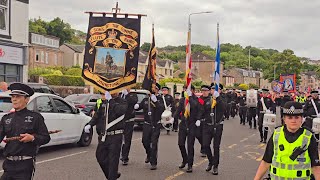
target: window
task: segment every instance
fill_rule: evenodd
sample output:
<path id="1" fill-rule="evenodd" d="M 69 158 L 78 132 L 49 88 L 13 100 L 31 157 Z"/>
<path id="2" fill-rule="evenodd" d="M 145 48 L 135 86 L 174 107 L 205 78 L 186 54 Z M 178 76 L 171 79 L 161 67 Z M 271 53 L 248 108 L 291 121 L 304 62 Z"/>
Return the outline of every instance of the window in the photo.
<path id="1" fill-rule="evenodd" d="M 59 113 L 72 113 L 72 108 L 64 102 L 62 100 L 58 99 L 53 99 L 54 102 Z"/>
<path id="2" fill-rule="evenodd" d="M 54 55 L 54 64 L 57 65 L 58 63 L 58 58 L 56 52 Z"/>
<path id="3" fill-rule="evenodd" d="M 45 55 L 45 63 L 48 64 L 49 63 L 48 58 L 48 52 L 46 52 Z"/>
<path id="4" fill-rule="evenodd" d="M 4 64 L 0 64 L 0 81 L 4 81 L 8 83 L 13 82 L 19 82 L 20 80 L 20 78 L 21 66 L 17 65 L 10 65 Z"/>
<path id="5" fill-rule="evenodd" d="M 27 106 L 27 109 L 31 111 L 34 111 L 35 100 L 31 101 Z"/>
<path id="6" fill-rule="evenodd" d="M 37 50 L 36 49 L 35 56 L 35 62 L 39 62 L 40 58 L 40 52 Z"/>
<path id="7" fill-rule="evenodd" d="M 41 62 L 44 62 L 44 53 L 45 52 L 41 51 Z"/>
<path id="8" fill-rule="evenodd" d="M 9 9 L 9 0 L 0 0 L 0 33 L 4 35 L 10 35 L 9 32 L 9 14 L 10 16 Z"/>
<path id="9" fill-rule="evenodd" d="M 40 96 L 42 97 L 38 97 L 37 100 L 37 111 L 40 112 L 54 112 L 54 110 L 51 100 L 50 101 L 49 97 L 45 96 Z"/>

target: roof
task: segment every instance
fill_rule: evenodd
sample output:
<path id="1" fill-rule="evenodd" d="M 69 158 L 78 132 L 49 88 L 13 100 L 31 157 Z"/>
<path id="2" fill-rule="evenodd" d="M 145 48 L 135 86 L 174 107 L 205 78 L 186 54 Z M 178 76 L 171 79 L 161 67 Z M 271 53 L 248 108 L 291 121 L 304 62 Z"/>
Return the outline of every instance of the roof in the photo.
<path id="1" fill-rule="evenodd" d="M 139 58 L 138 62 L 141 63 L 146 63 L 148 56 L 148 52 L 140 51 L 139 54 Z M 173 61 L 168 59 L 160 59 L 158 56 L 157 58 L 157 65 L 161 67 L 164 67 L 166 64 L 166 62 L 170 62 L 169 63 L 169 67 L 171 65 L 170 63 L 173 63 Z"/>
<path id="2" fill-rule="evenodd" d="M 252 73 L 255 78 L 255 74 L 256 75 L 260 76 L 262 74 L 260 73 L 262 72 L 253 70 L 247 71 L 249 70 L 239 68 L 235 68 L 235 70 L 236 70 L 242 74 L 243 76 L 248 77 L 250 72 L 250 75 Z"/>
<path id="3" fill-rule="evenodd" d="M 213 58 L 205 54 L 198 52 L 192 54 L 192 59 L 195 61 L 201 60 L 199 61 L 204 60 L 213 60 Z"/>
<path id="4" fill-rule="evenodd" d="M 60 38 L 52 35 L 45 35 L 37 33 L 31 32 L 30 33 L 30 34 L 34 34 L 43 36 L 49 38 L 60 40 Z"/>
<path id="5" fill-rule="evenodd" d="M 85 47 L 85 45 L 74 45 L 65 43 L 64 45 L 65 45 L 74 51 L 78 53 L 82 53 Z"/>

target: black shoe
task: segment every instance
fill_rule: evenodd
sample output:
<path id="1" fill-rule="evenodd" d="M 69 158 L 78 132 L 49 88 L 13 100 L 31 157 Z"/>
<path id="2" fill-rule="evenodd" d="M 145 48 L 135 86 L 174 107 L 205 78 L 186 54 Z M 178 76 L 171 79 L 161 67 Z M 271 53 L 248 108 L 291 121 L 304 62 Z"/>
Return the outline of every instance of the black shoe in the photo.
<path id="1" fill-rule="evenodd" d="M 192 166 L 188 166 L 187 170 L 185 171 L 188 173 L 192 173 L 193 169 L 192 170 Z"/>
<path id="2" fill-rule="evenodd" d="M 264 140 L 263 143 L 266 144 L 266 140 Z"/>
<path id="3" fill-rule="evenodd" d="M 149 157 L 148 157 L 145 159 L 145 163 L 149 163 L 150 161 Z"/>
<path id="4" fill-rule="evenodd" d="M 203 153 L 201 153 L 201 157 L 207 157 L 207 155 Z"/>
<path id="5" fill-rule="evenodd" d="M 157 169 L 157 165 L 151 165 L 150 171 L 151 170 L 156 170 Z"/>
<path id="6" fill-rule="evenodd" d="M 128 165 L 128 161 L 127 160 L 123 160 L 122 163 L 122 165 L 127 166 Z"/>
<path id="7" fill-rule="evenodd" d="M 248 127 L 251 129 L 252 129 L 252 126 Z"/>
<path id="8" fill-rule="evenodd" d="M 261 142 L 263 142 L 262 138 L 260 141 Z"/>
<path id="9" fill-rule="evenodd" d="M 170 135 L 170 131 L 168 129 L 167 131 L 167 135 Z"/>
<path id="10" fill-rule="evenodd" d="M 214 167 L 216 168 L 213 168 L 213 170 L 212 174 L 214 175 L 218 175 L 218 168 Z"/>
<path id="11" fill-rule="evenodd" d="M 207 173 L 208 172 L 212 169 L 213 165 L 209 164 L 208 165 L 206 169 Z"/>
<path id="12" fill-rule="evenodd" d="M 257 129 L 257 127 L 254 127 L 254 129 Z"/>
<path id="13" fill-rule="evenodd" d="M 186 165 L 188 163 L 183 163 L 185 162 L 181 163 L 181 166 L 180 164 L 179 169 L 183 169 Z"/>
<path id="14" fill-rule="evenodd" d="M 117 179 L 121 177 L 121 173 L 119 171 L 117 174 Z"/>

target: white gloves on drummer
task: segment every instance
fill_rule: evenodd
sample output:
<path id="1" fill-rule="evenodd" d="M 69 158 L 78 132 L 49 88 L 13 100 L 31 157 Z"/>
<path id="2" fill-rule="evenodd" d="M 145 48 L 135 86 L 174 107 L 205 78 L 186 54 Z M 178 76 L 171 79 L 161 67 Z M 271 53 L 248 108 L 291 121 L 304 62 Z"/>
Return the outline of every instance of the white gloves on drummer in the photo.
<path id="1" fill-rule="evenodd" d="M 256 116 L 256 119 L 258 119 L 258 116 Z"/>
<path id="2" fill-rule="evenodd" d="M 112 98 L 111 94 L 107 91 L 105 93 L 105 97 L 107 101 L 108 99 L 108 101 L 112 99 Z"/>
<path id="3" fill-rule="evenodd" d="M 213 96 L 216 98 L 220 96 L 219 92 L 215 91 L 214 90 Z"/>
<path id="4" fill-rule="evenodd" d="M 139 108 L 139 104 L 135 104 L 134 107 L 135 111 L 136 110 Z"/>
<path id="5" fill-rule="evenodd" d="M 191 90 L 187 89 L 189 90 L 186 91 L 189 97 L 193 95 L 192 94 Z"/>
<path id="6" fill-rule="evenodd" d="M 157 102 L 157 98 L 153 93 L 151 96 L 151 100 L 154 102 Z"/>
<path id="7" fill-rule="evenodd" d="M 90 133 L 91 125 L 86 125 L 84 128 L 84 132 L 86 133 Z"/>
<path id="8" fill-rule="evenodd" d="M 121 92 L 122 94 L 126 96 L 128 93 L 129 92 L 125 89 L 124 88 Z"/>
<path id="9" fill-rule="evenodd" d="M 198 119 L 195 124 L 198 128 L 199 127 L 201 123 L 200 119 L 199 121 Z"/>

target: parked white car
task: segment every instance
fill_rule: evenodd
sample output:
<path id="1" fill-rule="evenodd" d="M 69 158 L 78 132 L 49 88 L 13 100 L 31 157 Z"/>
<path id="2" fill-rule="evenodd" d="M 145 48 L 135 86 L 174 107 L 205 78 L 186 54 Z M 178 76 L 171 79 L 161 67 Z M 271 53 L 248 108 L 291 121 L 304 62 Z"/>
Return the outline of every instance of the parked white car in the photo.
<path id="1" fill-rule="evenodd" d="M 55 134 L 51 134 L 51 139 L 49 143 L 40 147 L 73 143 L 77 143 L 81 146 L 89 146 L 91 143 L 93 133 L 88 134 L 83 131 L 85 125 L 89 122 L 91 118 L 89 117 L 59 96 L 51 94 L 39 93 L 35 93 L 32 97 L 31 95 L 27 108 L 32 111 L 39 112 L 44 117 L 45 123 L 49 131 L 54 130 L 61 130 L 61 132 Z M 0 119 L 12 109 L 11 98 L 8 93 L 0 92 Z M 1 142 L 0 146 L 2 149 L 5 145 L 5 142 Z"/>

